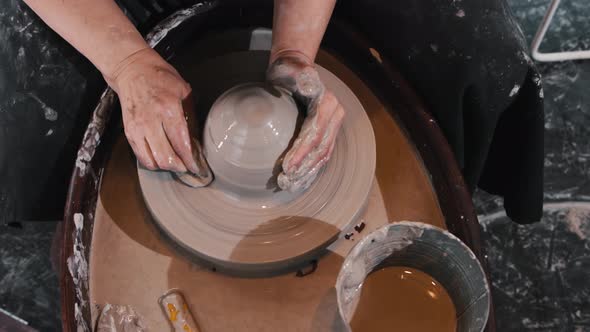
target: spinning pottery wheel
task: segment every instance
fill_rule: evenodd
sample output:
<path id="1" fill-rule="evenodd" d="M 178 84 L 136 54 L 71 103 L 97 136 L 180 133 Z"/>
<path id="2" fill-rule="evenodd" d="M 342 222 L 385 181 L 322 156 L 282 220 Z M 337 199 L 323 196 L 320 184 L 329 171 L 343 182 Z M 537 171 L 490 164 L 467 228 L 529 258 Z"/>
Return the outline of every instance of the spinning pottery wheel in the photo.
<path id="1" fill-rule="evenodd" d="M 165 331 L 169 326 L 156 299 L 173 287 L 182 291 L 202 332 L 216 331 L 340 331 L 334 286 L 344 258 L 352 246 L 373 230 L 387 223 L 405 220 L 422 221 L 451 231 L 467 244 L 482 262 L 477 221 L 470 198 L 451 153 L 433 119 L 427 114 L 407 84 L 371 46 L 346 26 L 331 25 L 317 63 L 345 84 L 359 101 L 373 128 L 376 152 L 375 173 L 364 208 L 357 213 L 355 221 L 336 236 L 319 247 L 329 246 L 320 252 L 308 251 L 308 266 L 298 271 L 245 279 L 216 271 L 211 265 L 231 269 L 258 266 L 267 271 L 276 271 L 278 265 L 254 263 L 225 266 L 207 257 L 203 257 L 170 237 L 161 221 L 155 219 L 145 196 L 144 182 L 122 133 L 116 97 L 112 91 L 107 91 L 96 109 L 81 149 L 81 157 L 91 155 L 91 160 L 78 158 L 86 166 L 75 170 L 64 217 L 61 289 L 64 331 L 91 330 L 102 307 L 109 303 L 130 305 L 141 315 L 150 330 Z M 206 115 L 216 99 L 226 91 L 242 83 L 264 81 L 264 76 L 258 68 L 266 68 L 269 42 L 248 27 L 269 26 L 272 10 L 266 7 L 229 4 L 225 7 L 199 6 L 171 17 L 160 24 L 148 38 L 165 57 L 187 78 L 197 95 L 194 101 L 197 114 Z M 229 75 L 218 79 L 219 85 L 197 78 L 214 76 L 215 61 L 224 60 L 227 68 L 222 72 L 243 72 L 242 78 Z M 326 171 L 316 179 L 315 187 L 331 172 Z M 251 57 L 249 66 L 234 60 Z M 488 331 L 493 331 L 493 311 L 490 315 Z M 199 119 L 197 129 L 202 130 L 206 119 Z M 365 229 L 358 233 L 353 227 L 362 224 Z M 182 184 L 172 177 L 170 187 Z M 100 137 L 100 145 L 96 146 L 95 137 Z M 352 209 L 342 204 L 338 209 Z M 304 196 L 296 196 L 290 203 Z M 348 240 L 344 235 L 353 234 Z"/>
<path id="2" fill-rule="evenodd" d="M 236 101 L 231 99 L 232 93 L 241 92 L 233 88 L 220 96 L 214 104 L 204 134 L 205 151 L 216 179 L 209 187 L 195 188 L 186 185 L 167 172 L 153 172 L 138 166 L 139 181 L 146 204 L 159 226 L 168 236 L 188 253 L 211 262 L 218 268 L 240 272 L 262 273 L 288 269 L 306 262 L 336 239 L 339 233 L 348 227 L 358 216 L 366 202 L 373 180 L 375 168 L 375 140 L 370 121 L 359 100 L 347 85 L 326 69 L 318 67 L 321 79 L 340 101 L 347 113 L 331 159 L 308 189 L 303 192 L 291 193 L 277 190 L 274 186 L 264 187 L 272 174 L 256 179 L 260 170 L 251 165 L 258 166 L 272 147 L 280 143 L 280 134 L 287 130 L 280 154 L 291 139 L 296 118 L 288 113 L 289 99 L 274 97 L 260 88 L 245 86 L 247 92 L 235 98 L 240 102 L 230 112 L 220 113 L 219 108 Z M 230 53 L 202 63 L 190 71 L 199 74 L 187 78 L 193 87 L 204 85 L 198 81 L 208 77 L 201 74 L 206 68 L 221 78 L 207 81 L 208 93 L 221 90 L 231 82 L 247 83 L 264 75 L 267 53 L 254 51 Z M 249 147 L 231 148 L 232 140 L 228 135 L 237 135 L 233 141 Z M 273 129 L 268 137 L 261 134 L 269 127 Z M 247 104 L 251 101 L 258 103 L 251 111 Z M 223 147 L 226 155 L 220 156 L 217 147 Z M 245 66 L 231 66 L 232 63 L 245 63 Z M 232 131 L 221 130 L 219 127 L 231 127 Z M 271 174 L 274 163 L 271 159 L 269 167 Z M 270 31 L 258 31 L 265 34 L 270 38 Z M 215 138 L 225 134 L 226 139 Z M 241 124 L 250 128 L 237 128 Z"/>

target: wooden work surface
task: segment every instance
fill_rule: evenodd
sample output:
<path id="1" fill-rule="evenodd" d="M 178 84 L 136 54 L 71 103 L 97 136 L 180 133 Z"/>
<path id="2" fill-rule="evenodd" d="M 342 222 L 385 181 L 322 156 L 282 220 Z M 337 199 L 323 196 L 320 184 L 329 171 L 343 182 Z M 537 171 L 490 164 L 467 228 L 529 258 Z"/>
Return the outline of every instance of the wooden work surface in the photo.
<path id="1" fill-rule="evenodd" d="M 181 256 L 160 236 L 143 202 L 137 178 L 135 161 L 122 135 L 115 146 L 103 177 L 95 215 L 90 257 L 90 300 L 93 308 L 92 321 L 96 320 L 99 308 L 108 303 L 133 306 L 142 317 L 150 331 L 166 331 L 170 329 L 166 318 L 157 303 L 158 298 L 169 289 L 177 288 L 182 291 L 202 332 L 215 331 L 337 331 L 342 329 L 337 313 L 334 285 L 344 256 L 357 241 L 372 230 L 386 223 L 404 220 L 419 221 L 446 228 L 430 179 L 415 150 L 393 118 L 384 107 L 354 75 L 326 54 L 321 54 L 319 63 L 340 77 L 357 94 L 372 121 L 377 143 L 377 160 L 376 177 L 365 212 L 358 222 L 365 221 L 366 227 L 360 235 L 355 232 L 353 240 L 340 239 L 330 246 L 331 252 L 320 258 L 316 271 L 304 277 L 296 277 L 295 273 L 269 278 L 242 278 L 226 276 L 200 266 Z"/>

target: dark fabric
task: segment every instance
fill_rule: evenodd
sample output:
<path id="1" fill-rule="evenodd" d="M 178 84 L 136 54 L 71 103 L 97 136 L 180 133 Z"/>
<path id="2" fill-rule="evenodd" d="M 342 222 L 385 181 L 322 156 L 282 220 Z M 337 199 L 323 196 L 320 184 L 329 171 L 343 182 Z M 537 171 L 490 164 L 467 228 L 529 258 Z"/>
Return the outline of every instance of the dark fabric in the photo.
<path id="1" fill-rule="evenodd" d="M 346 17 L 375 44 L 377 50 L 395 64 L 421 97 L 438 122 L 454 152 L 471 192 L 479 185 L 481 189 L 504 197 L 504 205 L 509 218 L 520 223 L 528 223 L 540 220 L 542 211 L 544 122 L 543 97 L 540 76 L 529 57 L 523 34 L 509 10 L 505 0 L 442 1 L 438 0 L 403 1 L 371 0 L 355 1 L 342 1 L 338 2 L 337 15 Z"/>
<path id="2" fill-rule="evenodd" d="M 0 6 L 0 223 L 10 223 L 19 221 L 60 220 L 63 216 L 64 203 L 77 151 L 91 112 L 105 85 L 97 70 L 77 52 L 54 33 L 21 0 L 3 0 Z"/>

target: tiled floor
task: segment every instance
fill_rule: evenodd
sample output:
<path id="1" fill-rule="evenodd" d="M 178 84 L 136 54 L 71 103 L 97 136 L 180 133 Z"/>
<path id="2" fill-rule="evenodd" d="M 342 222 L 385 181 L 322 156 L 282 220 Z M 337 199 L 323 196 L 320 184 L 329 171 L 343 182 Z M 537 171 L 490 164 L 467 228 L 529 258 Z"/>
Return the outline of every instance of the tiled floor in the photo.
<path id="1" fill-rule="evenodd" d="M 545 64 L 540 65 L 544 80 L 546 104 L 546 136 L 545 213 L 542 223 L 526 226 L 518 226 L 510 222 L 501 211 L 501 200 L 478 191 L 474 199 L 485 231 L 484 236 L 492 272 L 493 288 L 499 331 L 590 331 L 590 207 L 590 61 Z M 0 307 L 23 318 L 42 331 L 59 331 L 59 311 L 57 278 L 51 267 L 49 253 L 55 224 L 49 223 L 24 224 L 23 229 L 0 225 Z M 542 48 L 548 50 L 590 48 L 590 2 L 586 0 L 564 0 Z M 530 41 L 547 7 L 549 0 L 509 0 Z"/>
<path id="2" fill-rule="evenodd" d="M 52 266 L 50 259 L 50 253 L 53 236 L 57 223 L 51 222 L 24 223 L 21 228 L 12 227 L 4 225 L 0 225 L 0 308 L 22 318 L 40 331 L 60 331 L 60 312 L 59 301 L 58 278 Z"/>
<path id="3" fill-rule="evenodd" d="M 501 200 L 479 192 L 474 198 L 485 231 L 484 235 L 493 281 L 493 292 L 497 314 L 498 331 L 590 331 L 590 92 L 590 60 L 584 61 L 543 64 L 539 65 L 544 81 L 546 121 L 545 198 L 545 213 L 541 223 L 527 226 L 518 226 L 510 222 L 501 211 Z M 590 49 L 590 2 L 583 0 L 567 0 L 562 2 L 541 48 L 542 52 L 578 49 Z M 548 0 L 511 0 L 512 7 L 528 39 L 531 40 L 547 7 Z"/>

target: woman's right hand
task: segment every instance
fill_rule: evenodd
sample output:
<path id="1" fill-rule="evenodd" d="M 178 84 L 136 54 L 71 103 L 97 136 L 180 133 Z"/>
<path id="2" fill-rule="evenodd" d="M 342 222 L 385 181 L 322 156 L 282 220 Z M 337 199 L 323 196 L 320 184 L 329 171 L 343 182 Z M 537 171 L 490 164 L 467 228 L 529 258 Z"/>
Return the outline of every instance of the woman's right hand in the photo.
<path id="1" fill-rule="evenodd" d="M 113 74 L 105 77 L 110 86 L 117 92 L 120 100 L 125 131 L 126 136 L 139 162 L 145 167 L 151 170 L 161 169 L 180 173 L 189 172 L 203 179 L 211 179 L 210 171 L 201 151 L 199 143 L 191 138 L 187 122 L 187 115 L 183 106 L 183 101 L 191 97 L 191 89 L 189 85 L 170 64 L 151 48 L 146 48 L 128 57 L 117 66 Z"/>

